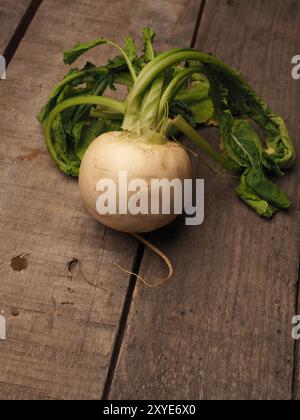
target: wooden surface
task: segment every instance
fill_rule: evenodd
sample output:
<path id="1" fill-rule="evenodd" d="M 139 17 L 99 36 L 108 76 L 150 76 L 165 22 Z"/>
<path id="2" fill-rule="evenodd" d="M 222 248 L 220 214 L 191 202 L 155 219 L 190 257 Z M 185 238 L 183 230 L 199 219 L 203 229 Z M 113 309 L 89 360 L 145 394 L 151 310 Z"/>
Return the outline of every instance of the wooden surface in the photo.
<path id="1" fill-rule="evenodd" d="M 128 286 L 129 276 L 113 268 L 114 261 L 131 270 L 137 250 L 137 243 L 126 236 L 106 230 L 90 218 L 83 208 L 76 183 L 58 172 L 46 153 L 40 128 L 35 117 L 54 85 L 66 71 L 62 61 L 62 51 L 78 42 L 102 36 L 120 41 L 126 35 L 139 36 L 144 25 L 153 25 L 160 34 L 159 48 L 190 44 L 200 4 L 198 1 L 179 0 L 171 2 L 158 0 L 136 3 L 134 8 L 130 0 L 108 1 L 44 0 L 8 68 L 7 80 L 0 85 L 0 184 L 0 304 L 8 320 L 7 342 L 0 342 L 0 399 L 100 399 L 103 390 Z M 105 59 L 112 51 L 104 48 L 97 51 L 98 60 Z M 21 272 L 15 271 L 22 265 L 27 268 Z M 74 257 L 80 261 L 70 264 Z"/>
<path id="2" fill-rule="evenodd" d="M 30 0 L 20 0 L 16 1 L 8 0 L 1 0 L 0 3 L 0 54 L 3 54 L 4 51 L 13 34 L 25 13 L 26 10 L 30 3 Z"/>
<path id="3" fill-rule="evenodd" d="M 294 199 L 294 209 L 288 214 L 279 214 L 271 223 L 261 220 L 238 200 L 233 192 L 236 180 L 217 178 L 199 166 L 197 175 L 206 179 L 206 219 L 203 226 L 189 228 L 178 224 L 177 231 L 169 229 L 150 238 L 171 257 L 175 265 L 175 276 L 168 286 L 158 290 L 148 290 L 139 284 L 134 295 L 122 350 L 110 398 L 131 399 L 292 399 L 294 343 L 291 338 L 291 320 L 295 312 L 296 288 L 298 277 L 300 241 L 299 232 L 300 212 L 299 165 L 281 183 Z M 284 116 L 300 153 L 299 135 L 299 117 L 300 87 L 291 77 L 291 59 L 298 51 L 300 4 L 294 1 L 268 0 L 235 1 L 209 0 L 204 10 L 197 45 L 201 49 L 215 54 L 229 64 L 240 69 L 276 112 Z M 149 282 L 154 281 L 162 269 L 156 258 L 147 251 L 140 272 Z M 214 137 L 208 132 L 208 138 Z"/>
<path id="4" fill-rule="evenodd" d="M 180 221 L 160 232 L 150 235 L 151 240 L 165 251 L 174 262 L 175 276 L 169 284 L 158 290 L 148 290 L 138 282 L 132 294 L 134 282 L 113 267 L 114 262 L 131 269 L 137 261 L 137 244 L 126 236 L 107 230 L 91 220 L 82 207 L 76 182 L 66 178 L 55 169 L 45 150 L 41 130 L 34 116 L 66 69 L 62 63 L 62 51 L 77 42 L 103 36 L 119 41 L 126 35 L 138 36 L 145 25 L 154 26 L 158 33 L 158 48 L 190 45 L 201 4 L 200 0 L 119 0 L 115 1 L 101 0 L 44 0 L 19 46 L 7 72 L 7 80 L 0 83 L 0 304 L 8 320 L 8 340 L 0 342 L 0 399 L 100 399 L 107 383 L 113 378 L 112 387 L 106 386 L 106 398 L 117 399 L 288 399 L 300 395 L 299 350 L 291 338 L 291 320 L 296 311 L 300 242 L 300 213 L 299 164 L 280 182 L 294 200 L 294 209 L 288 214 L 281 213 L 271 222 L 262 221 L 234 195 L 235 179 L 216 177 L 196 163 L 197 176 L 206 181 L 206 219 L 202 226 L 188 228 Z M 300 85 L 291 78 L 291 58 L 299 52 L 300 3 L 292 0 L 206 0 L 200 24 L 196 47 L 213 53 L 230 65 L 239 68 L 275 111 L 284 116 L 299 151 L 298 137 Z M 28 2 L 0 0 L 0 47 L 5 48 L 13 33 L 11 16 L 22 15 Z M 146 250 L 139 273 L 149 281 L 155 281 L 165 269 L 153 254 Z M 124 327 L 125 332 L 115 374 L 113 368 L 118 354 L 115 340 L 121 341 Z M 97 58 L 105 60 L 112 52 L 105 47 L 97 50 Z M 217 136 L 209 129 L 205 134 L 212 141 Z"/>

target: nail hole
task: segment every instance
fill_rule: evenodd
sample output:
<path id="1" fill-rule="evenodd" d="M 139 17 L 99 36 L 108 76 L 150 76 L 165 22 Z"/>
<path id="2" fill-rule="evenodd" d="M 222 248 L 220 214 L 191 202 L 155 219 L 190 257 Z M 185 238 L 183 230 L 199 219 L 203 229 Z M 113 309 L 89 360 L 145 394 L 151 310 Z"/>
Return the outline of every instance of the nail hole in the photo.
<path id="1" fill-rule="evenodd" d="M 15 317 L 18 317 L 20 314 L 19 310 L 15 307 L 12 307 L 11 310 L 11 315 Z"/>
<path id="2" fill-rule="evenodd" d="M 70 273 L 74 273 L 77 272 L 78 268 L 79 268 L 79 264 L 80 264 L 78 259 L 76 258 L 74 258 L 67 263 L 67 268 Z"/>
<path id="3" fill-rule="evenodd" d="M 26 257 L 28 257 L 28 254 L 22 254 L 11 259 L 11 267 L 14 271 L 19 272 L 21 272 L 27 269 L 28 267 L 28 262 Z"/>

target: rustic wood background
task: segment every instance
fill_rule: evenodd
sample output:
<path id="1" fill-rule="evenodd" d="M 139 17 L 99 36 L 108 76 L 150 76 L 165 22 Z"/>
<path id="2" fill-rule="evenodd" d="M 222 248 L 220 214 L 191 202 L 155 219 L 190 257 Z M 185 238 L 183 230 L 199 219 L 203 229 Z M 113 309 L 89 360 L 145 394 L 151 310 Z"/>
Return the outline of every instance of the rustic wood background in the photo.
<path id="1" fill-rule="evenodd" d="M 0 342 L 0 399 L 300 399 L 299 347 L 291 338 L 291 318 L 299 312 L 299 288 L 300 212 L 299 165 L 280 182 L 294 199 L 294 208 L 287 214 L 280 214 L 271 222 L 262 221 L 233 194 L 235 180 L 213 176 L 204 167 L 198 167 L 198 176 L 206 178 L 206 219 L 204 225 L 194 228 L 183 227 L 180 222 L 149 237 L 174 260 L 175 276 L 169 284 L 159 290 L 150 290 L 113 267 L 113 262 L 137 270 L 151 282 L 164 270 L 160 261 L 129 237 L 106 229 L 89 218 L 80 201 L 77 183 L 57 172 L 46 152 L 41 131 L 35 117 L 53 87 L 65 72 L 61 51 L 80 41 L 92 39 L 99 35 L 120 41 L 128 34 L 138 38 L 144 25 L 157 29 L 159 49 L 175 46 L 193 46 L 216 55 L 232 66 L 238 67 L 278 114 L 284 115 L 299 152 L 299 124 L 300 84 L 291 78 L 291 58 L 299 52 L 300 3 L 294 0 L 122 0 L 0 0 L 0 53 L 8 57 L 7 79 L 0 85 L 0 306 L 8 320 L 8 339 Z M 98 58 L 105 60 L 110 54 L 109 47 L 97 50 Z"/>

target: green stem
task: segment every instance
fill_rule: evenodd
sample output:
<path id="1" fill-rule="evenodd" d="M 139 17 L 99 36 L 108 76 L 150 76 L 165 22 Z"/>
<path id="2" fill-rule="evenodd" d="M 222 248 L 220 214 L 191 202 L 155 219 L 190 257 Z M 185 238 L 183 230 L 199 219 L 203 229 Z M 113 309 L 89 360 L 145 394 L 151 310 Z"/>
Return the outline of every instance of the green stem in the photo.
<path id="1" fill-rule="evenodd" d="M 225 65 L 212 56 L 193 49 L 174 49 L 167 53 L 159 55 L 146 66 L 140 74 L 130 95 L 129 96 L 129 101 L 133 100 L 144 92 L 144 91 L 159 74 L 164 71 L 170 67 L 175 65 L 181 62 L 189 60 L 197 61 L 203 63 L 217 64 L 220 66 L 225 67 Z"/>
<path id="2" fill-rule="evenodd" d="M 93 109 L 90 112 L 89 116 L 93 118 L 100 119 L 107 119 L 119 121 L 122 121 L 124 117 L 123 113 L 116 112 L 103 110 Z"/>
<path id="3" fill-rule="evenodd" d="M 44 125 L 45 138 L 47 147 L 50 154 L 52 158 L 57 165 L 62 171 L 67 172 L 67 165 L 62 161 L 58 157 L 53 144 L 52 139 L 52 125 L 55 119 L 59 114 L 67 109 L 75 106 L 84 105 L 99 105 L 107 107 L 112 109 L 120 113 L 124 114 L 125 110 L 125 107 L 123 103 L 110 98 L 105 97 L 101 96 L 82 96 L 80 97 L 72 98 L 65 101 L 56 106 L 51 112 L 48 117 Z"/>
<path id="4" fill-rule="evenodd" d="M 123 129 L 128 131 L 135 130 L 137 125 L 136 117 L 135 116 L 139 114 L 140 104 L 144 94 L 156 77 L 160 74 L 164 72 L 169 68 L 181 62 L 189 60 L 207 64 L 213 64 L 223 69 L 228 73 L 233 74 L 236 73 L 212 56 L 193 49 L 174 49 L 163 54 L 159 55 L 146 66 L 140 74 L 134 85 L 132 90 L 127 99 L 127 103 L 126 112 L 123 125 Z"/>
<path id="5" fill-rule="evenodd" d="M 139 128 L 142 132 L 145 129 L 155 130 L 158 124 L 158 109 L 160 101 L 164 87 L 165 81 L 165 74 L 162 74 L 154 80 L 151 86 L 147 92 L 144 96 L 140 106 L 139 117 L 138 115 L 135 117 L 139 124 Z"/>
<path id="6" fill-rule="evenodd" d="M 62 80 L 54 89 L 53 92 L 56 92 L 55 93 L 59 91 L 67 85 L 72 82 L 78 79 L 88 75 L 97 73 L 101 74 L 106 74 L 109 72 L 107 68 L 103 67 L 96 67 L 98 68 L 94 68 L 83 70 L 77 73 L 71 75 Z M 123 74 L 119 74 L 113 75 L 113 83 L 126 86 L 128 87 L 132 87 L 132 79 L 130 74 L 128 73 L 121 73 Z"/>
<path id="7" fill-rule="evenodd" d="M 179 91 L 182 86 L 190 76 L 196 73 L 201 73 L 202 70 L 201 67 L 193 67 L 182 71 L 173 79 L 166 89 L 160 101 L 159 110 L 158 116 L 162 116 L 164 113 L 166 105 L 172 101 Z"/>
<path id="8" fill-rule="evenodd" d="M 132 79 L 130 73 L 124 73 L 122 74 L 117 74 L 113 79 L 113 83 L 116 84 L 122 85 L 127 87 L 131 87 L 133 86 Z"/>
<path id="9" fill-rule="evenodd" d="M 77 79 L 81 78 L 87 75 L 95 73 L 99 73 L 107 74 L 108 72 L 108 70 L 104 67 L 97 67 L 99 68 L 94 68 L 83 70 L 77 73 L 73 74 L 69 76 L 64 79 L 56 86 L 54 91 L 60 90 L 66 85 Z"/>
<path id="10" fill-rule="evenodd" d="M 107 44 L 113 46 L 119 50 L 125 59 L 126 62 L 133 80 L 135 83 L 137 79 L 137 76 L 133 66 L 130 59 L 129 58 L 124 49 L 123 49 L 118 45 L 115 43 L 111 41 L 108 41 Z"/>
<path id="11" fill-rule="evenodd" d="M 180 131 L 190 139 L 207 155 L 212 159 L 219 164 L 225 169 L 232 172 L 233 168 L 228 162 L 224 160 L 222 156 L 218 153 L 215 150 L 196 130 L 192 127 L 188 123 L 182 116 L 178 116 L 173 120 L 172 125 L 179 129 Z"/>

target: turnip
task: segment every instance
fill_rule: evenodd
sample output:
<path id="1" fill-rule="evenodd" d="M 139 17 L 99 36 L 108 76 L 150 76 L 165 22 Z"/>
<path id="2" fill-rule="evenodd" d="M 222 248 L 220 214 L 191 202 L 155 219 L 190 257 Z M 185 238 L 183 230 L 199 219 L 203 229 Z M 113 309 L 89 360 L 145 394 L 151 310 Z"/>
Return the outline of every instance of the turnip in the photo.
<path id="1" fill-rule="evenodd" d="M 44 128 L 46 142 L 49 152 L 57 166 L 68 175 L 78 176 L 81 196 L 88 211 L 97 220 L 108 227 L 134 235 L 165 259 L 170 269 L 169 278 L 172 271 L 170 264 L 166 257 L 139 234 L 153 231 L 171 223 L 177 216 L 174 211 L 169 214 L 129 214 L 100 214 L 97 208 L 99 193 L 97 186 L 101 180 L 109 178 L 118 184 L 120 171 L 127 171 L 129 181 L 139 179 L 146 181 L 148 186 L 153 178 L 184 181 L 192 176 L 190 159 L 185 149 L 176 139 L 180 133 L 190 139 L 208 157 L 214 161 L 220 170 L 236 174 L 240 172 L 241 180 L 237 192 L 242 199 L 260 215 L 268 218 L 281 209 L 288 209 L 291 205 L 290 200 L 277 186 L 267 179 L 265 173 L 282 174 L 282 170 L 291 166 L 295 159 L 295 150 L 283 119 L 273 114 L 263 101 L 242 78 L 238 72 L 231 69 L 211 55 L 192 49 L 175 49 L 156 55 L 152 45 L 154 32 L 148 28 L 144 32 L 144 53 L 139 57 L 134 40 L 126 38 L 124 49 L 109 41 L 102 39 L 78 45 L 64 54 L 64 63 L 71 64 L 87 51 L 99 45 L 106 44 L 116 46 L 122 55 L 112 58 L 105 67 L 97 67 L 89 62 L 82 70 L 72 69 L 55 89 L 39 116 Z M 217 127 L 221 137 L 221 153 L 216 150 L 195 130 L 204 125 Z M 120 84 L 128 88 L 128 96 L 122 101 L 103 96 L 108 87 L 115 91 Z M 250 120 L 258 125 L 265 135 L 265 146 L 261 141 Z M 170 207 L 174 207 L 174 197 L 170 196 Z"/>
<path id="2" fill-rule="evenodd" d="M 127 171 L 128 181 L 139 179 L 146 180 L 148 187 L 148 201 L 151 202 L 151 180 L 155 178 L 171 180 L 178 179 L 183 181 L 192 177 L 191 163 L 188 155 L 184 149 L 176 143 L 163 139 L 161 143 L 151 143 L 151 139 L 145 138 L 132 137 L 124 132 L 111 132 L 102 135 L 90 145 L 81 163 L 79 181 L 81 196 L 86 207 L 93 217 L 106 226 L 119 231 L 130 233 L 144 233 L 153 231 L 165 226 L 173 221 L 177 216 L 173 214 L 143 214 L 133 215 L 129 213 L 125 214 L 115 214 L 100 215 L 96 208 L 97 199 L 99 195 L 95 187 L 100 180 L 107 178 L 114 181 L 117 187 L 117 203 L 119 203 L 119 171 Z M 135 191 L 128 195 L 128 201 Z M 173 201 L 169 208 L 175 207 Z M 172 201 L 175 196 L 171 196 Z"/>

